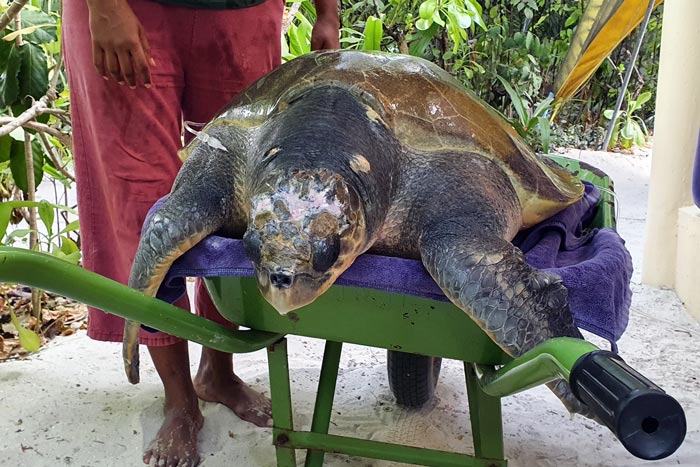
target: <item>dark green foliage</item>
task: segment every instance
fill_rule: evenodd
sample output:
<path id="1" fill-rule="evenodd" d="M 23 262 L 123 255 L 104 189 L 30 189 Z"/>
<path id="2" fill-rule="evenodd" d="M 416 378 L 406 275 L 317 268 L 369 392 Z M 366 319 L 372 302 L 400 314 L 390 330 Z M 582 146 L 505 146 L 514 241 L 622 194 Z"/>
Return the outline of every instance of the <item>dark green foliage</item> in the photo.
<path id="1" fill-rule="evenodd" d="M 369 17 L 379 18 L 383 24 L 382 50 L 407 53 L 432 60 L 458 77 L 471 89 L 506 116 L 541 151 L 547 144 L 544 138 L 550 134 L 543 126 L 546 117 L 551 116 L 548 99 L 558 69 L 566 54 L 572 36 L 587 3 L 583 0 L 483 0 L 476 2 L 449 0 L 371 0 L 357 1 L 341 0 L 342 43 L 344 47 L 357 48 L 363 43 L 362 33 Z M 638 36 L 636 31 L 623 41 L 579 92 L 577 98 L 563 105 L 554 124 L 559 127 L 573 125 L 583 131 L 572 132 L 557 130 L 551 134 L 554 145 L 572 144 L 580 147 L 596 140 L 597 128 L 606 124 L 603 112 L 614 105 L 629 56 Z M 629 91 L 633 99 L 647 90 L 652 93 L 651 102 L 655 99 L 663 6 L 656 9 L 649 24 Z M 653 129 L 653 106 L 647 106 L 637 112 L 649 129 Z M 576 134 L 589 135 L 579 141 L 574 141 Z M 455 34 L 455 24 L 464 26 L 459 34 Z M 464 8 L 457 14 L 456 5 Z M 562 139 L 565 132 L 570 137 Z"/>

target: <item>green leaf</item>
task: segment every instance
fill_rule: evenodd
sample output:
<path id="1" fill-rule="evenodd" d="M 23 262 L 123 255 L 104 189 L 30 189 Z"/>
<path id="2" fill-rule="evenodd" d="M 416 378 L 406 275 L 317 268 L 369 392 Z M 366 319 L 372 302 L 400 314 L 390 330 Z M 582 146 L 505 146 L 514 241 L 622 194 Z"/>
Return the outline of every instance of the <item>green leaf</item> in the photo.
<path id="1" fill-rule="evenodd" d="M 57 258 L 63 260 L 71 264 L 76 264 L 80 261 L 81 257 L 81 253 L 79 251 L 68 254 L 65 253 L 61 250 L 57 250 L 52 253 L 52 255 Z"/>
<path id="2" fill-rule="evenodd" d="M 43 172 L 48 175 L 53 179 L 58 181 L 66 187 L 70 188 L 73 182 L 56 169 L 54 168 L 52 164 L 45 163 L 42 168 Z"/>
<path id="3" fill-rule="evenodd" d="M 419 15 L 420 19 L 426 20 L 430 20 L 437 11 L 438 8 L 436 0 L 426 0 L 420 5 L 419 10 Z"/>
<path id="4" fill-rule="evenodd" d="M 55 28 L 55 25 L 48 23 L 44 23 L 46 24 L 35 25 L 27 27 L 24 27 L 17 31 L 8 34 L 1 38 L 5 41 L 12 41 L 16 39 L 21 34 L 26 41 L 29 35 L 35 32 L 39 29 L 47 27 L 51 27 Z"/>
<path id="5" fill-rule="evenodd" d="M 79 220 L 75 220 L 75 221 L 70 222 L 66 227 L 59 232 L 59 235 L 63 235 L 74 231 L 79 230 L 80 226 Z"/>
<path id="6" fill-rule="evenodd" d="M 615 146 L 618 142 L 620 125 L 618 124 L 614 124 L 613 126 L 613 130 L 611 136 L 610 142 L 608 146 L 608 149 L 614 148 Z"/>
<path id="7" fill-rule="evenodd" d="M 53 208 L 47 201 L 40 201 L 38 208 L 38 213 L 40 218 L 46 229 L 49 236 L 52 236 L 53 230 L 53 225 L 55 218 L 55 212 Z"/>
<path id="8" fill-rule="evenodd" d="M 0 40 L 0 70 L 4 70 L 7 68 L 9 55 L 11 50 L 15 46 L 14 42 L 9 42 Z"/>
<path id="9" fill-rule="evenodd" d="M 438 29 L 438 25 L 432 24 L 428 29 L 420 32 L 416 36 L 417 38 L 411 41 L 409 45 L 409 54 L 413 56 L 423 57 L 425 54 L 430 44 Z"/>
<path id="10" fill-rule="evenodd" d="M 18 100 L 19 94 L 19 89 L 20 85 L 19 80 L 20 69 L 22 65 L 22 52 L 23 48 L 18 48 L 14 42 L 13 42 L 8 54 L 6 67 L 4 71 L 2 83 L 2 99 L 5 105 L 8 106 L 12 105 Z"/>
<path id="11" fill-rule="evenodd" d="M 80 251 L 76 243 L 71 239 L 67 237 L 62 237 L 61 242 L 61 246 L 60 251 L 67 255 L 75 253 Z"/>
<path id="12" fill-rule="evenodd" d="M 0 202 L 0 242 L 1 242 L 7 230 L 12 212 L 12 207 L 7 203 Z"/>
<path id="13" fill-rule="evenodd" d="M 381 50 L 381 44 L 383 36 L 383 24 L 381 19 L 371 16 L 367 18 L 364 31 L 364 40 L 362 46 L 363 50 L 377 51 Z"/>
<path id="14" fill-rule="evenodd" d="M 11 210 L 15 208 L 20 208 L 39 207 L 40 202 L 34 201 L 7 201 L 5 202 L 0 202 L 0 240 L 4 237 L 10 218 Z M 50 203 L 48 204 L 52 207 L 67 212 L 76 216 L 78 215 L 76 210 L 68 206 Z"/>
<path id="15" fill-rule="evenodd" d="M 68 237 L 61 237 L 61 244 L 60 249 L 57 249 L 52 252 L 52 255 L 58 258 L 68 262 L 72 264 L 77 264 L 81 257 L 81 253 L 76 243 Z"/>
<path id="16" fill-rule="evenodd" d="M 25 145 L 23 141 L 13 140 L 10 158 L 10 167 L 15 183 L 25 194 L 28 190 L 27 175 L 27 171 L 25 159 Z M 35 187 L 38 187 L 43 177 L 43 152 L 40 146 L 35 141 L 32 145 L 32 153 L 34 164 L 34 175 Z"/>
<path id="17" fill-rule="evenodd" d="M 521 125 L 525 126 L 529 120 L 526 109 L 524 105 L 523 100 L 520 96 L 506 80 L 502 76 L 497 76 L 497 77 L 504 87 L 506 91 L 509 95 L 515 110 L 518 115 Z"/>
<path id="18" fill-rule="evenodd" d="M 533 113 L 533 117 L 540 117 L 547 111 L 551 108 L 551 105 L 553 101 L 553 97 L 547 97 L 536 106 L 534 111 Z"/>
<path id="19" fill-rule="evenodd" d="M 445 21 L 443 20 L 439 10 L 433 14 L 432 19 L 433 22 L 443 27 L 445 27 Z"/>
<path id="20" fill-rule="evenodd" d="M 415 24 L 417 29 L 423 31 L 428 30 L 433 23 L 432 21 L 424 19 L 418 19 Z"/>
<path id="21" fill-rule="evenodd" d="M 550 122 L 548 118 L 542 117 L 537 118 L 538 123 L 538 127 L 540 132 L 540 140 L 544 153 L 549 153 L 550 149 L 551 141 L 551 131 Z"/>
<path id="22" fill-rule="evenodd" d="M 18 319 L 12 310 L 10 310 L 10 315 L 11 321 L 14 326 L 17 330 L 19 335 L 19 341 L 21 346 L 25 349 L 30 352 L 34 352 L 39 350 L 40 346 L 40 339 L 38 335 L 32 331 L 21 326 Z"/>
<path id="23" fill-rule="evenodd" d="M 645 134 L 640 127 L 638 130 L 635 135 L 634 140 L 634 144 L 639 147 L 645 146 L 646 142 L 646 138 Z M 636 122 L 633 123 L 637 124 Z"/>
<path id="24" fill-rule="evenodd" d="M 604 110 L 603 114 L 606 119 L 610 120 L 613 118 L 614 110 L 615 109 L 608 109 Z"/>
<path id="25" fill-rule="evenodd" d="M 5 240 L 6 243 L 10 244 L 16 239 L 21 239 L 26 237 L 32 233 L 34 231 L 31 229 L 15 229 L 10 232 Z"/>
<path id="26" fill-rule="evenodd" d="M 645 91 L 638 96 L 636 100 L 636 109 L 640 108 L 647 102 L 651 99 L 652 95 L 653 94 L 649 91 Z"/>
<path id="27" fill-rule="evenodd" d="M 5 135 L 0 138 L 0 162 L 5 162 L 10 160 L 12 145 L 13 138 L 9 135 Z"/>
<path id="28" fill-rule="evenodd" d="M 641 130 L 636 122 L 632 120 L 628 120 L 622 128 L 620 134 L 623 139 L 633 141 L 636 135 L 637 131 L 641 132 Z"/>
<path id="29" fill-rule="evenodd" d="M 19 99 L 25 99 L 27 95 L 37 100 L 46 94 L 49 84 L 47 58 L 43 49 L 39 46 L 27 42 L 23 47 L 22 59 L 19 76 L 20 83 L 19 88 Z"/>
<path id="30" fill-rule="evenodd" d="M 483 30 L 487 29 L 485 24 L 482 18 L 482 9 L 480 4 L 475 0 L 465 0 L 464 5 L 473 22 L 480 26 Z"/>
<path id="31" fill-rule="evenodd" d="M 25 41 L 32 42 L 36 44 L 43 44 L 57 41 L 57 37 L 56 22 L 54 17 L 49 15 L 38 9 L 29 7 L 25 7 L 22 11 L 21 18 L 22 29 L 35 27 L 37 29 L 29 33 L 24 36 Z"/>
<path id="32" fill-rule="evenodd" d="M 453 4 L 450 4 L 447 9 L 448 13 L 448 17 L 452 17 L 452 18 L 460 28 L 464 29 L 468 29 L 472 23 L 472 19 L 470 15 L 466 11 L 459 8 Z"/>

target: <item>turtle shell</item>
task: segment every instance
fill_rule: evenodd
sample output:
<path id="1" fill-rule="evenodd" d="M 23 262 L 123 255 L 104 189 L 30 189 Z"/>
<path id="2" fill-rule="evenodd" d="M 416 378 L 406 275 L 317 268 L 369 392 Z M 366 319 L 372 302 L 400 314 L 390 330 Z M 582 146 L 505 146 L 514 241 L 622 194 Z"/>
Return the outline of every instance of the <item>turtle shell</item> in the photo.
<path id="1" fill-rule="evenodd" d="M 366 105 L 371 118 L 379 118 L 392 130 L 405 149 L 429 159 L 431 152 L 455 152 L 455 164 L 460 164 L 460 153 L 469 152 L 478 154 L 495 162 L 507 173 L 519 197 L 523 212 L 523 227 L 530 226 L 550 216 L 581 198 L 584 188 L 582 182 L 560 166 L 535 154 L 503 117 L 467 89 L 455 78 L 435 64 L 417 57 L 374 52 L 346 51 L 310 53 L 286 63 L 251 85 L 232 102 L 212 124 L 230 124 L 246 127 L 254 127 L 261 124 L 272 114 L 283 109 L 292 101 L 303 97 L 304 93 L 319 86 L 340 86 L 350 91 Z"/>

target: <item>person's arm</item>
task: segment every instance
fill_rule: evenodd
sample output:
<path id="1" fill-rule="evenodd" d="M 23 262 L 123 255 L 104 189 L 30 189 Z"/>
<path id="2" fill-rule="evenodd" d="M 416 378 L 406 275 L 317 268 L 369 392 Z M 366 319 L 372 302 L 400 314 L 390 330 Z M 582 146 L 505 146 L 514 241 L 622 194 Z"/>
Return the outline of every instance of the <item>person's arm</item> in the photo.
<path id="1" fill-rule="evenodd" d="M 338 4 L 337 0 L 314 0 L 317 16 L 313 29 L 312 33 L 311 46 L 312 50 L 335 49 L 340 49 L 339 36 L 339 27 Z"/>
<path id="2" fill-rule="evenodd" d="M 89 25 L 92 41 L 94 65 L 98 73 L 106 79 L 111 79 L 134 88 L 137 84 L 142 84 L 149 88 L 151 81 L 149 66 L 155 64 L 151 56 L 149 47 L 143 27 L 126 0 L 87 0 L 89 12 Z"/>

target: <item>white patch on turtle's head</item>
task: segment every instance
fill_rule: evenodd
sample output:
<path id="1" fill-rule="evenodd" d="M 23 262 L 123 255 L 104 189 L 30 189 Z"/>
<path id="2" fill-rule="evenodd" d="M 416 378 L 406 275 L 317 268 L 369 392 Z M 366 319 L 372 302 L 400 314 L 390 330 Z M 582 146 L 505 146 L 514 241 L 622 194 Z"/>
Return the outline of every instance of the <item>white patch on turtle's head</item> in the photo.
<path id="1" fill-rule="evenodd" d="M 364 212 L 356 194 L 341 176 L 324 169 L 310 171 L 295 171 L 281 174 L 258 189 L 251 200 L 248 228 L 244 236 L 245 249 L 255 266 L 259 287 L 265 298 L 282 314 L 309 303 L 325 291 L 364 249 L 367 243 L 364 225 Z"/>
<path id="2" fill-rule="evenodd" d="M 326 211 L 335 216 L 340 216 L 343 208 L 339 200 L 330 193 L 330 187 L 321 191 L 311 190 L 305 193 L 284 190 L 267 195 L 257 195 L 252 200 L 252 204 L 251 217 L 254 218 L 262 213 L 273 211 L 276 205 L 280 209 L 285 209 L 289 212 L 285 220 L 296 222 L 300 222 L 308 217 L 312 217 L 324 211 Z"/>

